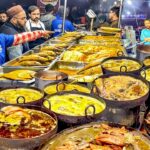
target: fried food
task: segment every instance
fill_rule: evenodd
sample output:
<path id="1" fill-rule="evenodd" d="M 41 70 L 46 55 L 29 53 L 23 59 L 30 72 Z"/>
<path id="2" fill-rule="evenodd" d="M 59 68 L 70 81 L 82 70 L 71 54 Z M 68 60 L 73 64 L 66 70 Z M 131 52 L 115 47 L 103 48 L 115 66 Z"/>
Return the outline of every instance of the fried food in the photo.
<path id="1" fill-rule="evenodd" d="M 87 56 L 82 53 L 75 51 L 66 51 L 63 56 L 62 60 L 67 61 L 78 61 L 83 62 L 85 59 L 86 57 Z"/>
<path id="2" fill-rule="evenodd" d="M 30 70 L 17 70 L 7 73 L 3 74 L 3 77 L 14 80 L 30 80 L 34 78 L 35 72 Z"/>
<path id="3" fill-rule="evenodd" d="M 37 55 L 36 54 L 32 54 L 27 56 L 23 56 L 20 58 L 20 62 L 25 61 L 33 61 L 44 62 L 48 61 L 48 59 Z"/>
<path id="4" fill-rule="evenodd" d="M 109 50 L 113 51 L 111 50 L 117 51 L 115 50 L 122 51 L 123 51 L 123 47 L 121 46 L 114 47 L 98 45 L 85 44 L 83 45 L 78 45 L 74 46 L 69 49 L 71 51 L 78 51 L 83 53 L 87 53 L 89 54 L 92 53 L 90 54 L 95 53 L 102 51 L 111 51 Z"/>
<path id="5" fill-rule="evenodd" d="M 101 50 L 103 51 L 90 55 L 88 55 L 86 59 L 86 62 L 91 62 L 95 60 L 102 59 L 102 60 L 106 58 L 113 57 L 118 55 L 118 51 L 116 50 L 111 50 L 107 51 L 109 50 L 105 51 L 107 50 Z"/>
<path id="6" fill-rule="evenodd" d="M 124 127 L 116 127 L 108 126 L 108 129 L 102 127 L 106 125 L 107 124 L 100 124 L 100 125 L 96 127 L 88 128 L 79 129 L 65 136 L 63 139 L 64 142 L 61 142 L 62 144 L 56 146 L 56 148 L 54 145 L 54 150 L 98 150 L 148 150 L 150 149 L 150 145 L 143 140 L 142 142 L 142 137 L 134 135 L 131 131 L 130 131 Z M 89 137 L 88 132 L 93 132 L 90 134 L 91 136 Z M 92 136 L 94 135 L 92 133 L 95 133 L 96 131 L 96 136 Z M 139 141 L 138 139 L 140 139 L 140 143 Z M 98 130 L 99 128 L 99 132 Z"/>
<path id="7" fill-rule="evenodd" d="M 52 51 L 45 51 L 37 53 L 38 55 L 43 57 L 48 56 L 56 56 L 56 53 Z"/>
<path id="8" fill-rule="evenodd" d="M 101 27 L 100 29 L 102 30 L 114 32 L 121 32 L 121 29 L 120 28 L 116 28 L 106 27 Z"/>
<path id="9" fill-rule="evenodd" d="M 22 61 L 16 64 L 19 64 L 17 65 L 24 66 L 42 66 L 43 64 L 37 61 Z"/>

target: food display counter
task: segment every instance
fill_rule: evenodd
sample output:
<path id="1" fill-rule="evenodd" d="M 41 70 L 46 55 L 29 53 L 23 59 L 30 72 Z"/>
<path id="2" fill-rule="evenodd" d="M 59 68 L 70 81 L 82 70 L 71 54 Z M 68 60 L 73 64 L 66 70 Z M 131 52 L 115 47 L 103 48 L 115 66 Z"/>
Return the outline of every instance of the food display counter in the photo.
<path id="1" fill-rule="evenodd" d="M 150 134 L 150 116 L 149 85 L 150 80 L 149 57 L 145 58 L 142 62 L 135 58 L 128 57 L 120 35 L 115 31 L 116 34 L 104 36 L 93 33 L 79 32 L 67 32 L 56 38 L 50 39 L 44 43 L 35 47 L 21 56 L 8 62 L 2 66 L 3 71 L 0 76 L 0 142 L 2 149 L 45 150 L 124 150 L 150 150 L 150 137 L 147 135 Z M 142 128 L 146 131 L 144 134 L 139 130 Z M 66 130 L 56 134 L 56 133 L 66 128 Z M 141 117 L 141 105 L 143 113 Z"/>

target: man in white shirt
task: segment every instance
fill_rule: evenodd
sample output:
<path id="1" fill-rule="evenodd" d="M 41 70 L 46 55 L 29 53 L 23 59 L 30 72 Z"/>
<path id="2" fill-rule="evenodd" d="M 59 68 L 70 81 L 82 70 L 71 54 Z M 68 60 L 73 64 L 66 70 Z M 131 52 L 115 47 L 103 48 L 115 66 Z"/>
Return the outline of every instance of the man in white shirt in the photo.
<path id="1" fill-rule="evenodd" d="M 41 30 L 45 30 L 45 26 L 43 22 L 40 21 L 40 9 L 36 6 L 30 6 L 28 9 L 28 13 L 30 18 L 26 23 L 25 27 L 26 31 L 32 31 Z M 30 49 L 34 47 L 43 43 L 44 41 L 45 43 L 45 39 L 43 38 L 39 38 L 41 39 L 38 39 L 35 41 L 29 43 L 29 45 Z"/>

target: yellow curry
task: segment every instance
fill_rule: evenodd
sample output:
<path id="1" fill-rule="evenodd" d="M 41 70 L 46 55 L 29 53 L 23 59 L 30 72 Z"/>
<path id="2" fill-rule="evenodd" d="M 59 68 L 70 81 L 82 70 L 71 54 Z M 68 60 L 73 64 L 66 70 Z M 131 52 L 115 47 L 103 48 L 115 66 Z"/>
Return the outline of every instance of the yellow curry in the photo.
<path id="1" fill-rule="evenodd" d="M 56 113 L 71 116 L 85 116 L 85 109 L 90 105 L 94 105 L 96 109 L 96 111 L 95 113 L 97 114 L 103 111 L 105 108 L 106 107 L 105 104 L 100 101 L 97 100 L 97 99 L 87 96 L 75 94 L 68 94 L 66 95 L 56 95 L 49 98 L 48 97 L 48 101 L 50 101 L 51 105 L 51 110 Z M 87 112 L 89 116 L 93 114 L 93 109 L 91 108 L 89 108 Z M 48 102 L 46 100 L 44 103 L 44 106 L 48 108 L 49 106 Z"/>
<path id="2" fill-rule="evenodd" d="M 77 90 L 81 92 L 88 93 L 90 93 L 90 90 L 86 87 L 80 86 L 82 85 L 74 84 L 67 84 L 66 83 L 58 85 L 58 91 L 70 91 Z M 47 86 L 44 90 L 44 92 L 48 94 L 52 94 L 57 93 L 57 88 L 55 87 L 57 87 L 56 83 L 55 85 L 51 85 Z"/>
<path id="3" fill-rule="evenodd" d="M 25 99 L 26 104 L 28 102 L 32 102 L 38 100 L 42 98 L 44 94 L 39 91 L 32 89 L 20 88 L 16 88 L 18 89 L 8 89 L 0 91 L 0 100 L 1 102 L 5 102 L 13 104 L 14 104 L 18 103 L 16 101 L 18 97 L 23 96 Z M 21 103 L 24 101 L 20 98 L 19 102 Z"/>
<path id="4" fill-rule="evenodd" d="M 142 66 L 137 62 L 133 60 L 123 59 L 118 59 L 120 60 L 115 59 L 117 60 L 112 59 L 110 60 L 109 60 L 103 63 L 102 66 L 106 69 L 110 71 L 119 72 L 120 72 L 120 70 L 121 66 L 126 66 L 126 68 L 123 67 L 122 70 L 123 71 L 128 71 L 126 72 L 133 71 L 140 69 Z"/>

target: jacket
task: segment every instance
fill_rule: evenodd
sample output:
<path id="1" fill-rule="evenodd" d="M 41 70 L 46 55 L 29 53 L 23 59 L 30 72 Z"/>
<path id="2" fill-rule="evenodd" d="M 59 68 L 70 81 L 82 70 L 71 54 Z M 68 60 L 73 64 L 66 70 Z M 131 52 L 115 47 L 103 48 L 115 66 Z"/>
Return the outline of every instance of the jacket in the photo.
<path id="1" fill-rule="evenodd" d="M 21 55 L 25 52 L 29 50 L 29 48 L 28 43 L 23 43 L 25 44 L 22 44 L 15 46 L 7 48 L 7 61 L 8 59 L 10 60 L 20 56 Z M 25 32 L 25 30 L 14 26 L 14 25 L 9 22 L 8 22 L 4 24 L 0 27 L 0 33 L 2 33 L 10 35 L 14 35 L 20 33 Z"/>
<path id="2" fill-rule="evenodd" d="M 62 18 L 57 16 L 57 17 L 54 21 L 53 19 L 52 26 L 52 31 L 56 32 L 55 33 L 54 32 L 53 37 L 59 36 L 62 32 L 62 27 L 63 19 Z M 75 30 L 75 29 L 72 23 L 68 20 L 66 20 L 65 23 L 65 31 L 70 31 L 71 32 Z"/>
<path id="3" fill-rule="evenodd" d="M 0 34 L 0 65 L 1 65 L 5 62 L 6 58 L 5 59 L 6 54 L 6 50 L 5 52 L 6 47 L 8 47 L 12 45 L 14 41 L 14 37 L 15 36 L 11 35 Z"/>
<path id="4" fill-rule="evenodd" d="M 47 31 L 48 29 L 50 32 L 51 29 L 52 21 L 56 19 L 56 17 L 49 13 L 50 14 L 46 14 L 42 16 L 41 15 L 41 20 L 44 24 Z"/>

